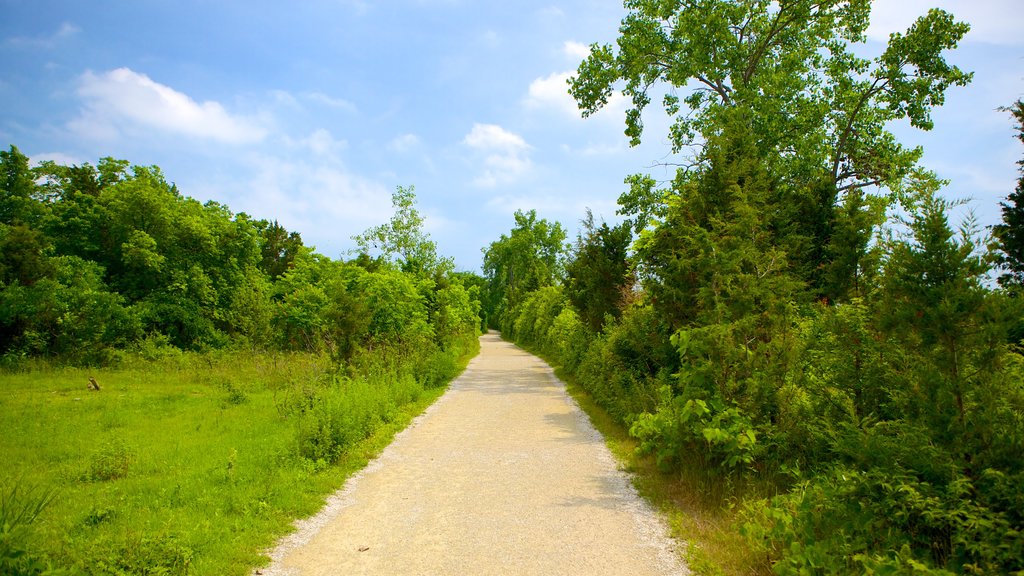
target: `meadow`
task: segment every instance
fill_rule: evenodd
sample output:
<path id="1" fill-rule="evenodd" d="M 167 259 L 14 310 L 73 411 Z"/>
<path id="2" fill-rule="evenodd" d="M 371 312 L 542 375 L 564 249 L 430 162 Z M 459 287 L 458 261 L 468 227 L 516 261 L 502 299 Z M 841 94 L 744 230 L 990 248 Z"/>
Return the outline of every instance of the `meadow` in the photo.
<path id="1" fill-rule="evenodd" d="M 0 374 L 0 419 L 3 423 L 0 439 L 0 491 L 3 532 L 0 538 L 0 560 L 4 574 L 246 574 L 265 561 L 264 551 L 289 530 L 294 519 L 315 513 L 326 497 L 387 444 L 392 436 L 441 394 L 445 386 L 417 380 L 409 371 L 363 368 L 358 376 L 339 375 L 325 356 L 294 353 L 265 354 L 177 354 L 152 362 L 136 361 L 111 369 L 51 368 L 38 364 L 20 371 Z M 100 384 L 99 392 L 87 389 L 90 376 Z M 464 360 L 445 375 L 449 378 L 464 366 Z"/>

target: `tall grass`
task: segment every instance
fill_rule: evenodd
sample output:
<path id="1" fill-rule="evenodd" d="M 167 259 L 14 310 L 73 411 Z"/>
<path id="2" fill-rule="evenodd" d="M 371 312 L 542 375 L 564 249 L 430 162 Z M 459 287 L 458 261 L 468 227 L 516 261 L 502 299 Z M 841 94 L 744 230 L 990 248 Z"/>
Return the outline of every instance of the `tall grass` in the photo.
<path id="1" fill-rule="evenodd" d="M 245 574 L 265 561 L 263 551 L 289 530 L 294 519 L 315 513 L 326 495 L 382 448 L 393 434 L 443 392 L 442 386 L 425 387 L 401 361 L 366 360 L 363 366 L 339 374 L 324 357 L 299 354 L 241 355 L 203 355 L 179 354 L 153 362 L 130 361 L 115 369 L 46 368 L 38 365 L 24 372 L 0 374 L 0 417 L 4 427 L 0 439 L 0 478 L 53 493 L 52 499 L 22 531 L 19 542 L 25 553 L 54 567 L 85 574 Z M 447 366 L 444 382 L 454 376 L 476 349 L 470 345 L 452 368 L 450 357 L 438 361 Z M 102 385 L 99 392 L 86 390 L 90 375 Z"/>

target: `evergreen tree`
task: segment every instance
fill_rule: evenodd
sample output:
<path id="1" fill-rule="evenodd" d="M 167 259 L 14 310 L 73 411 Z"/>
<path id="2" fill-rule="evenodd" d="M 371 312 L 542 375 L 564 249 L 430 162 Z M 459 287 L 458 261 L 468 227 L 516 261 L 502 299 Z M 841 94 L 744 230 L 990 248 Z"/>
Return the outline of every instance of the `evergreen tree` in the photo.
<path id="1" fill-rule="evenodd" d="M 1021 175 L 1015 191 L 1009 194 L 1006 202 L 1001 203 L 1003 223 L 993 227 L 993 232 L 1002 253 L 1000 261 L 1001 267 L 1006 271 L 999 279 L 1000 284 L 1007 287 L 1024 287 L 1024 159 L 1017 162 L 1021 169 Z M 1017 138 L 1024 142 L 1024 100 L 1018 100 L 1009 110 L 1016 120 L 1018 132 Z"/>
<path id="2" fill-rule="evenodd" d="M 581 319 L 595 332 L 601 332 L 607 317 L 615 319 L 621 317 L 622 307 L 633 287 L 634 279 L 628 259 L 628 249 L 633 237 L 628 222 L 613 228 L 602 222 L 600 226 L 595 225 L 592 214 L 588 209 L 587 216 L 583 221 L 583 229 L 578 236 L 574 251 L 566 265 L 566 296 L 579 313 Z"/>

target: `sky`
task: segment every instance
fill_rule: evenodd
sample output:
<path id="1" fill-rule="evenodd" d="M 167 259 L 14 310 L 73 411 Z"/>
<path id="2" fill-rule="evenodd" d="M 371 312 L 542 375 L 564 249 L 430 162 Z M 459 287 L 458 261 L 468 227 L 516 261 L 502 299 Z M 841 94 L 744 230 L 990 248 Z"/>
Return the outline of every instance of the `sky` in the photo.
<path id="1" fill-rule="evenodd" d="M 420 213 L 441 254 L 453 257 L 459 270 L 479 270 L 483 249 L 512 228 L 514 211 L 536 209 L 540 217 L 561 222 L 573 239 L 588 207 L 598 219 L 615 220 L 616 202 L 628 174 L 647 173 L 662 181 L 670 178 L 666 118 L 652 105 L 643 144 L 632 149 L 623 133 L 625 104 L 620 97 L 591 118 L 581 118 L 564 84 L 594 43 L 613 43 L 625 10 L 616 0 L 520 0 L 513 2 L 458 0 L 304 0 L 299 2 L 184 0 L 0 0 L 0 147 L 16 146 L 33 160 L 77 165 L 111 155 L 138 165 L 158 165 L 183 194 L 280 223 L 330 258 L 349 257 L 353 236 L 389 219 L 394 188 L 414 186 Z M 1024 0 L 876 0 L 865 53 L 878 53 L 890 32 L 903 31 L 932 5 L 946 8 L 973 28 L 948 61 L 976 74 L 970 87 L 951 89 L 930 133 L 894 126 L 902 143 L 925 146 L 924 165 L 950 181 L 945 195 L 966 200 L 982 226 L 1000 221 L 999 203 L 1014 189 L 1023 152 L 1009 114 L 998 109 L 1024 97 Z"/>

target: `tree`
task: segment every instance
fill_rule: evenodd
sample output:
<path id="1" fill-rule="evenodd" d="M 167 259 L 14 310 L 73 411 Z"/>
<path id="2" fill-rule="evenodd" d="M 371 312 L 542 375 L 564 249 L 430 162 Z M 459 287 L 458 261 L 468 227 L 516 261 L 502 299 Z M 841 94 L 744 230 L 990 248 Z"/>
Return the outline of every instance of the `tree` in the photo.
<path id="1" fill-rule="evenodd" d="M 42 212 L 42 206 L 36 199 L 37 189 L 29 163 L 29 158 L 20 152 L 18 148 L 12 145 L 8 151 L 0 151 L 0 223 L 9 225 L 20 223 L 34 225 Z"/>
<path id="2" fill-rule="evenodd" d="M 1000 265 L 1006 271 L 999 279 L 999 283 L 1004 286 L 1024 287 L 1024 159 L 1018 162 L 1021 174 L 1015 191 L 1009 194 L 1006 202 L 1000 203 L 1002 211 L 1002 223 L 993 227 L 993 232 L 1001 252 Z M 1018 131 L 1017 138 L 1024 143 L 1024 100 L 1018 100 L 1009 110 L 1016 120 Z"/>
<path id="3" fill-rule="evenodd" d="M 920 129 L 931 129 L 930 109 L 943 103 L 947 88 L 968 83 L 972 76 L 945 62 L 942 52 L 953 48 L 970 28 L 942 10 L 932 9 L 902 34 L 893 34 L 882 54 L 871 60 L 857 56 L 851 46 L 864 40 L 870 13 L 871 0 L 690 0 L 686 1 L 628 0 L 617 48 L 594 44 L 569 87 L 585 117 L 602 108 L 619 85 L 633 105 L 626 115 L 626 132 L 634 145 L 639 143 L 643 132 L 642 112 L 651 101 L 653 89 L 664 90 L 663 107 L 672 120 L 669 137 L 674 153 L 695 145 L 700 147 L 725 130 L 736 109 L 745 109 L 756 154 L 769 172 L 779 177 L 772 225 L 797 271 L 822 296 L 827 295 L 825 275 L 836 252 L 830 248 L 836 221 L 835 206 L 846 195 L 881 185 L 899 193 L 913 172 L 922 151 L 901 146 L 887 128 L 888 123 L 904 119 Z M 665 194 L 652 194 L 649 179 L 635 178 L 632 183 L 640 187 L 619 200 L 629 215 L 658 213 L 649 203 L 664 202 Z M 697 155 L 695 163 L 708 162 L 708 155 Z M 681 100 L 678 91 L 689 91 Z"/>
<path id="4" fill-rule="evenodd" d="M 396 263 L 401 269 L 412 272 L 431 274 L 439 270 L 450 271 L 454 264 L 448 259 L 438 257 L 435 243 L 423 229 L 424 220 L 415 207 L 416 200 L 413 186 L 406 188 L 399 186 L 392 195 L 392 202 L 395 212 L 389 222 L 366 230 L 363 234 L 353 237 L 362 252 L 367 253 L 374 251 L 379 252 L 386 260 Z"/>
<path id="5" fill-rule="evenodd" d="M 261 220 L 255 223 L 260 237 L 260 248 L 262 259 L 260 265 L 260 269 L 269 276 L 271 280 L 275 280 L 294 266 L 296 256 L 305 248 L 298 232 L 289 232 L 275 220 L 271 222 Z"/>
<path id="6" fill-rule="evenodd" d="M 927 385 L 919 387 L 927 395 L 914 405 L 933 420 L 934 437 L 951 442 L 959 442 L 965 432 L 972 397 L 981 384 L 998 373 L 999 353 L 1005 341 L 1005 326 L 999 321 L 998 300 L 982 285 L 991 265 L 975 239 L 977 232 L 969 221 L 962 228 L 958 237 L 948 224 L 947 213 L 953 205 L 936 194 L 941 182 L 934 181 L 918 189 L 911 205 L 911 217 L 907 224 L 911 237 L 893 241 L 885 266 L 884 290 L 887 328 L 900 335 L 907 349 L 918 352 L 925 360 L 917 370 L 928 379 Z"/>
<path id="7" fill-rule="evenodd" d="M 585 323 L 596 332 L 602 331 L 606 317 L 619 318 L 628 294 L 633 289 L 634 277 L 628 259 L 628 251 L 632 238 L 631 229 L 627 222 L 613 228 L 602 222 L 599 227 L 595 225 L 592 214 L 588 209 L 587 216 L 583 221 L 583 229 L 577 238 L 575 248 L 566 266 L 566 295 Z"/>
<path id="8" fill-rule="evenodd" d="M 483 272 L 487 280 L 487 298 L 485 304 L 488 308 L 488 315 L 495 324 L 502 322 L 502 313 L 512 309 L 534 290 L 560 282 L 563 274 L 562 259 L 566 234 L 560 223 L 551 223 L 544 219 L 538 219 L 535 209 L 528 212 L 517 210 L 514 215 L 516 225 L 508 235 L 503 235 L 484 250 Z"/>

